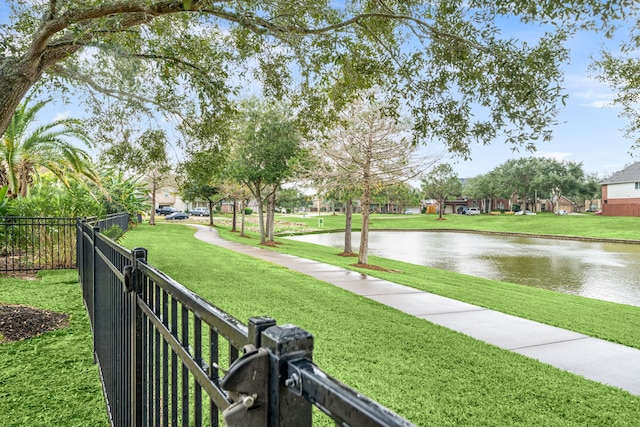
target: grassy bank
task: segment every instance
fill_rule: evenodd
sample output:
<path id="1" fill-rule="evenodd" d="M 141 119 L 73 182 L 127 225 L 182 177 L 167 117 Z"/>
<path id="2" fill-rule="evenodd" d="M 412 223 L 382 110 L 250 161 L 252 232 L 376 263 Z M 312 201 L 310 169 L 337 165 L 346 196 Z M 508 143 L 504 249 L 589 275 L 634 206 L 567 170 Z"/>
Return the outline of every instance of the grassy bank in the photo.
<path id="1" fill-rule="evenodd" d="M 97 369 L 93 362 L 91 333 L 75 271 L 51 271 L 41 273 L 38 280 L 27 280 L 8 278 L 0 278 L 0 302 L 8 304 L 21 304 L 66 313 L 71 316 L 69 327 L 17 342 L 0 343 L 0 423 L 3 427 L 16 426 L 109 426 Z"/>
<path id="2" fill-rule="evenodd" d="M 542 213 L 534 216 L 499 215 L 493 216 L 485 214 L 474 216 L 447 214 L 440 221 L 437 215 L 414 214 L 410 215 L 388 214 L 372 214 L 370 225 L 372 229 L 405 230 L 459 230 L 488 231 L 510 233 L 525 233 L 539 235 L 578 237 L 640 241 L 640 217 L 608 217 L 585 214 L 559 216 L 549 213 Z M 336 215 L 327 214 L 306 216 L 287 214 L 289 215 L 276 215 L 276 232 L 281 234 L 303 232 L 324 232 L 334 230 L 344 230 L 345 216 L 340 214 Z M 216 224 L 228 226 L 231 222 L 231 215 L 220 215 L 215 218 Z M 257 230 L 257 215 L 247 216 L 247 227 Z M 355 214 L 353 220 L 354 230 L 359 230 L 361 219 L 360 214 Z M 204 224 L 209 222 L 201 219 L 194 219 Z M 321 219 L 323 225 L 318 224 Z"/>
<path id="3" fill-rule="evenodd" d="M 279 323 L 293 323 L 313 333 L 316 340 L 315 360 L 325 370 L 420 425 L 631 425 L 640 417 L 640 398 L 614 388 L 602 385 L 483 343 L 292 271 L 198 241 L 193 238 L 193 230 L 186 227 L 161 224 L 155 227 L 142 226 L 130 232 L 123 243 L 129 247 L 142 246 L 149 249 L 149 262 L 244 322 L 249 316 L 264 315 L 275 317 Z M 421 281 L 436 283 L 451 280 L 442 287 L 463 288 L 473 279 L 457 274 L 457 285 L 452 278 L 433 276 L 437 271 L 427 271 Z M 303 247 L 286 244 L 279 247 L 303 251 L 305 255 L 339 258 L 310 245 Z M 514 288 L 505 295 L 502 289 L 494 299 L 511 299 L 517 293 Z M 566 307 L 556 305 L 555 312 L 565 311 Z M 398 276 L 407 277 L 414 275 L 406 272 Z"/>
<path id="4" fill-rule="evenodd" d="M 591 299 L 510 283 L 500 282 L 373 256 L 369 256 L 369 263 L 396 271 L 392 273 L 365 269 L 354 267 L 355 259 L 337 256 L 339 250 L 332 248 L 280 238 L 276 240 L 282 242 L 274 250 L 335 265 L 461 301 L 578 332 L 640 349 L 640 308 L 632 306 Z M 258 245 L 259 239 L 254 233 L 250 239 L 239 237 L 237 233 L 231 233 L 228 228 L 218 227 L 219 233 L 225 238 L 243 243 Z"/>

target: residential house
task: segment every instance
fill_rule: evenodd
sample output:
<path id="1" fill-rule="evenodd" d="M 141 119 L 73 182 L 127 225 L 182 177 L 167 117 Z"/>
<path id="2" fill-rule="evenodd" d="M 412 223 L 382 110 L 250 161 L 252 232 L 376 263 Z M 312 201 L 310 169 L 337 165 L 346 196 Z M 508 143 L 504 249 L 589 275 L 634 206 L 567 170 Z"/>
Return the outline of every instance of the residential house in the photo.
<path id="1" fill-rule="evenodd" d="M 157 190 L 156 195 L 156 208 L 165 207 L 172 207 L 179 210 L 183 211 L 187 208 L 187 204 L 185 202 L 180 196 L 178 192 L 177 188 L 170 186 L 162 186 Z"/>
<path id="2" fill-rule="evenodd" d="M 548 199 L 536 199 L 536 212 L 548 212 L 552 210 L 556 212 L 563 210 L 569 213 L 578 211 L 576 203 L 575 203 L 565 196 L 561 196 L 555 203 Z"/>
<path id="3" fill-rule="evenodd" d="M 443 214 L 450 214 L 457 213 L 458 208 L 463 207 L 471 207 L 472 205 L 466 197 L 459 197 L 455 199 L 445 200 Z"/>
<path id="4" fill-rule="evenodd" d="M 601 183 L 602 187 L 602 214 L 609 216 L 640 216 L 640 162 L 638 162 L 616 173 L 606 180 Z"/>
<path id="5" fill-rule="evenodd" d="M 460 207 L 478 207 L 482 212 L 511 210 L 512 202 L 508 199 L 499 198 L 489 199 L 472 199 L 465 197 L 460 197 L 454 200 L 450 200 L 446 201 L 445 213 L 457 213 Z"/>

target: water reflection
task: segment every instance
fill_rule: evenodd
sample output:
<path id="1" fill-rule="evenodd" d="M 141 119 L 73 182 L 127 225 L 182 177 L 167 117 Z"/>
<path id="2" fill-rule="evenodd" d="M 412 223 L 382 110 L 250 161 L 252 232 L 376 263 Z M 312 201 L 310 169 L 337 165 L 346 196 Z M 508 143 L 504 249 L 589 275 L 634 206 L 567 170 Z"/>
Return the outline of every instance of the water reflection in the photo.
<path id="1" fill-rule="evenodd" d="M 593 298 L 640 306 L 640 245 L 556 240 L 522 237 L 442 232 L 371 232 L 369 240 L 369 254 L 490 279 L 510 282 Z M 295 240 L 342 248 L 344 241 L 344 233 L 329 233 L 290 237 Z M 354 252 L 359 241 L 359 233 L 353 233 Z"/>

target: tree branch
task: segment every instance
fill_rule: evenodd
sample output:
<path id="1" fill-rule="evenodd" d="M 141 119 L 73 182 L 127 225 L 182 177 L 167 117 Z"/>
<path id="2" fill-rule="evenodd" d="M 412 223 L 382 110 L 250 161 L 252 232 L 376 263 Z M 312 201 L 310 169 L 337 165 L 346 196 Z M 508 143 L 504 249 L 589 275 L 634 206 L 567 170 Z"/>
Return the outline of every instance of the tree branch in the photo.
<path id="1" fill-rule="evenodd" d="M 139 95 L 114 89 L 106 88 L 100 85 L 87 76 L 73 71 L 59 65 L 55 65 L 50 68 L 58 75 L 85 85 L 94 91 L 115 99 L 122 100 L 136 100 L 146 104 L 151 104 L 180 117 L 184 123 L 188 124 L 187 118 L 183 116 L 179 110 L 168 108 L 166 106 L 158 104 L 155 100 Z"/>
<path id="2" fill-rule="evenodd" d="M 271 22 L 270 20 L 252 15 L 241 15 L 221 10 L 207 9 L 203 9 L 202 12 L 245 26 L 258 34 L 283 34 L 316 35 L 324 34 L 335 31 L 376 18 L 380 18 L 398 21 L 410 22 L 416 24 L 428 33 L 432 38 L 456 40 L 480 50 L 488 50 L 483 46 L 478 44 L 457 35 L 438 30 L 432 25 L 421 19 L 408 15 L 396 14 L 391 12 L 385 13 L 379 12 L 365 13 L 357 15 L 351 18 L 335 24 L 317 28 L 310 28 L 298 26 L 280 26 Z"/>

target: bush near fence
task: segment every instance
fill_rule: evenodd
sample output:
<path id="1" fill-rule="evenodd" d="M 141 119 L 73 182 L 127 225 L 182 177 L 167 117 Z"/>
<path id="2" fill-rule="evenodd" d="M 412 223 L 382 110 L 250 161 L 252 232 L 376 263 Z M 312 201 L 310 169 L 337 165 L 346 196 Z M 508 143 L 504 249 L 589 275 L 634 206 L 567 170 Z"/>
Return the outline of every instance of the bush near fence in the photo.
<path id="1" fill-rule="evenodd" d="M 0 218 L 0 273 L 11 274 L 23 274 L 36 272 L 40 270 L 47 270 L 76 268 L 76 241 L 76 218 L 52 217 L 23 217 L 5 216 Z M 128 229 L 129 214 L 125 213 L 118 213 L 102 218 L 86 218 L 86 222 L 105 229 L 112 227 L 117 227 L 121 230 L 120 234 Z"/>

